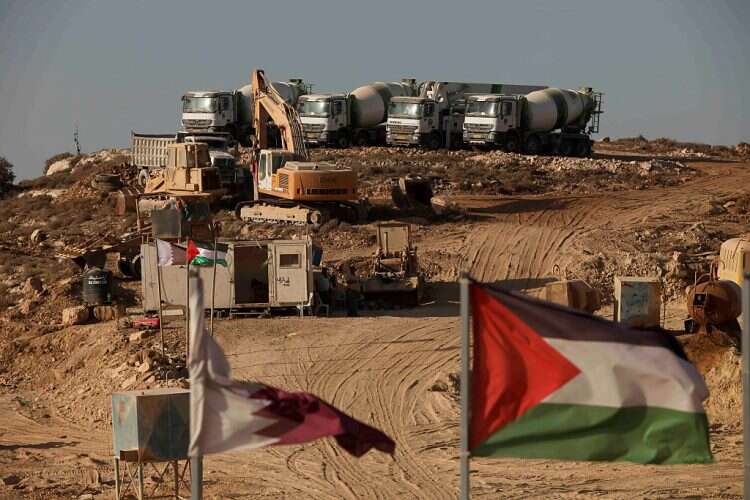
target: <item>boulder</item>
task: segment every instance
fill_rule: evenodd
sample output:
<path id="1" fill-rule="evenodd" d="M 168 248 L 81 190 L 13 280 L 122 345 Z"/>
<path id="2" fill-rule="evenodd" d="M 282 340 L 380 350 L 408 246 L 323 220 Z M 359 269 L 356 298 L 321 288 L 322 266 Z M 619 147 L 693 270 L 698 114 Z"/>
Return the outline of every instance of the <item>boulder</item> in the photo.
<path id="1" fill-rule="evenodd" d="M 139 342 L 153 335 L 154 335 L 155 332 L 150 330 L 140 330 L 142 331 L 135 332 L 131 334 L 130 333 L 129 340 L 132 342 Z"/>
<path id="2" fill-rule="evenodd" d="M 73 167 L 73 163 L 71 158 L 67 158 L 55 162 L 50 165 L 46 173 L 47 176 L 52 175 L 56 173 L 69 171 Z"/>
<path id="3" fill-rule="evenodd" d="M 98 321 L 112 321 L 120 317 L 124 316 L 125 312 L 123 306 L 119 305 L 99 305 L 92 308 L 93 317 Z"/>
<path id="4" fill-rule="evenodd" d="M 43 231 L 40 229 L 36 229 L 31 233 L 30 237 L 30 241 L 34 243 L 39 243 L 43 241 L 47 238 L 47 234 Z"/>
<path id="5" fill-rule="evenodd" d="M 62 312 L 62 320 L 63 324 L 67 326 L 72 325 L 76 325 L 85 323 L 89 319 L 90 315 L 90 311 L 88 307 L 82 305 L 64 309 Z"/>
<path id="6" fill-rule="evenodd" d="M 35 293 L 43 291 L 44 286 L 40 278 L 34 277 L 30 277 L 25 281 L 22 292 L 27 296 L 31 295 L 35 295 Z"/>

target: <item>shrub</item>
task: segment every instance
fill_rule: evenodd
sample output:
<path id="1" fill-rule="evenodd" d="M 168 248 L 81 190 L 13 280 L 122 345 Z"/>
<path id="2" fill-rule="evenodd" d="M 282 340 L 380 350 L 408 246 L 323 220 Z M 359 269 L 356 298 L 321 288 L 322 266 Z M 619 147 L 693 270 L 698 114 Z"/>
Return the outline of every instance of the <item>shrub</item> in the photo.
<path id="1" fill-rule="evenodd" d="M 13 187 L 13 183 L 15 179 L 15 175 L 13 171 L 13 166 L 8 160 L 3 157 L 0 157 L 0 197 L 11 191 Z"/>

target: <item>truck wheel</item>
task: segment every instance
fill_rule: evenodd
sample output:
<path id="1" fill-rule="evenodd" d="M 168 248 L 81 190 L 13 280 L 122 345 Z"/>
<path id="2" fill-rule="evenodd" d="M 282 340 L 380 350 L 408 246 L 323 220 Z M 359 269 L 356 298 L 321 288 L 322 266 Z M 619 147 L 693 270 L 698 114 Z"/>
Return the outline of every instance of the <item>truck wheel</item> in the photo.
<path id="1" fill-rule="evenodd" d="M 347 132 L 341 132 L 340 134 L 339 132 L 336 142 L 336 146 L 339 148 L 344 149 L 349 147 L 350 145 L 350 141 L 349 136 Z"/>
<path id="2" fill-rule="evenodd" d="M 591 152 L 590 143 L 584 140 L 580 141 L 576 144 L 575 151 L 576 156 L 581 157 L 586 157 L 590 156 Z"/>
<path id="3" fill-rule="evenodd" d="M 355 142 L 356 146 L 363 147 L 368 146 L 369 144 L 369 140 L 368 135 L 366 132 L 362 131 L 356 135 Z"/>
<path id="4" fill-rule="evenodd" d="M 558 148 L 558 153 L 562 156 L 571 156 L 573 152 L 573 145 L 570 141 L 566 140 L 562 140 L 559 145 Z"/>
<path id="5" fill-rule="evenodd" d="M 138 175 L 137 180 L 138 185 L 142 187 L 145 187 L 149 179 L 149 175 L 147 171 L 145 170 L 141 170 Z"/>
<path id="6" fill-rule="evenodd" d="M 512 153 L 517 153 L 520 148 L 519 139 L 514 135 L 510 135 L 506 138 L 505 145 L 505 151 Z"/>
<path id="7" fill-rule="evenodd" d="M 541 147 L 541 142 L 538 136 L 532 134 L 526 138 L 525 146 L 524 148 L 526 153 L 533 155 L 539 154 Z"/>
<path id="8" fill-rule="evenodd" d="M 441 148 L 442 142 L 440 135 L 436 132 L 434 132 L 428 136 L 426 143 L 427 148 L 431 150 L 437 150 Z"/>

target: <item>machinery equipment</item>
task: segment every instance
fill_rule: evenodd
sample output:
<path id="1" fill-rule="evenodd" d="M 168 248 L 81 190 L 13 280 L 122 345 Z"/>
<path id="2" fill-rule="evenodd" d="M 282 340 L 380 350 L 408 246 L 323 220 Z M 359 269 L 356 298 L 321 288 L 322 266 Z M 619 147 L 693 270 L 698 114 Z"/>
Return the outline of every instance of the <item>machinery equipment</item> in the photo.
<path id="1" fill-rule="evenodd" d="M 696 280 L 696 284 L 687 288 L 687 307 L 689 318 L 686 322 L 685 329 L 691 333 L 699 333 L 711 335 L 725 335 L 734 345 L 739 345 L 740 339 L 740 326 L 737 320 L 741 313 L 741 288 L 735 283 L 728 280 L 719 280 L 710 275 L 705 275 L 700 279 Z"/>
<path id="2" fill-rule="evenodd" d="M 387 124 L 387 144 L 397 146 L 409 146 L 413 145 L 424 146 L 430 149 L 450 148 L 461 144 L 466 98 L 471 94 L 502 93 L 523 94 L 546 88 L 542 86 L 496 84 L 488 83 L 446 82 L 426 81 L 419 84 L 419 95 L 415 97 L 393 97 L 389 104 Z"/>
<path id="3" fill-rule="evenodd" d="M 463 141 L 469 145 L 501 148 L 510 152 L 522 151 L 532 155 L 547 152 L 568 156 L 590 156 L 592 149 L 590 134 L 598 133 L 602 94 L 587 88 L 576 90 L 548 88 L 524 94 L 503 89 L 502 93 L 467 96 L 466 114 L 463 126 Z"/>
<path id="4" fill-rule="evenodd" d="M 219 199 L 224 195 L 225 190 L 221 188 L 218 169 L 211 166 L 208 147 L 205 143 L 176 143 L 167 145 L 167 156 L 165 166 L 149 179 L 144 190 L 146 197 L 139 200 L 138 205 L 140 211 L 149 211 L 154 208 L 160 208 L 164 201 L 153 198 L 172 199 L 176 198 L 185 201 L 204 201 L 210 203 Z"/>
<path id="5" fill-rule="evenodd" d="M 186 135 L 228 134 L 234 140 L 241 143 L 245 146 L 249 146 L 249 139 L 252 134 L 253 93 L 252 86 L 248 85 L 239 89 L 231 91 L 194 91 L 186 92 L 182 97 L 182 115 L 181 119 L 182 129 L 180 133 Z M 270 83 L 281 98 L 290 105 L 294 106 L 299 96 L 309 92 L 310 86 L 304 83 L 302 79 L 291 79 L 287 82 L 276 82 Z"/>
<path id="6" fill-rule="evenodd" d="M 385 144 L 386 123 L 388 107 L 392 96 L 416 96 L 416 84 L 414 79 L 405 79 L 400 82 L 375 82 L 359 87 L 350 93 L 314 94 L 300 96 L 297 109 L 303 126 L 305 143 L 311 145 L 332 145 L 344 148 L 353 143 L 360 146 Z"/>
<path id="7" fill-rule="evenodd" d="M 601 307 L 601 298 L 599 294 L 596 290 L 583 280 L 579 279 L 565 279 L 545 284 L 543 296 L 544 300 L 592 314 Z"/>
<path id="8" fill-rule="evenodd" d="M 412 247 L 409 223 L 380 223 L 377 228 L 377 240 L 378 248 L 374 257 L 371 277 L 362 281 L 361 288 L 365 300 L 383 301 L 396 305 L 417 306 L 422 298 L 423 286 L 423 279 L 419 271 L 416 247 Z"/>
<path id="9" fill-rule="evenodd" d="M 305 146 L 301 122 L 295 110 L 268 83 L 262 70 L 257 69 L 252 72 L 253 100 L 254 104 L 253 125 L 255 132 L 253 152 L 254 172 L 253 201 L 238 203 L 235 213 L 238 218 L 247 222 L 280 222 L 319 225 L 331 217 L 354 221 L 362 219 L 365 214 L 366 202 L 358 201 L 357 192 L 357 175 L 353 170 L 326 163 L 311 162 Z M 283 149 L 268 149 L 269 131 L 266 124 L 272 120 L 280 132 Z"/>

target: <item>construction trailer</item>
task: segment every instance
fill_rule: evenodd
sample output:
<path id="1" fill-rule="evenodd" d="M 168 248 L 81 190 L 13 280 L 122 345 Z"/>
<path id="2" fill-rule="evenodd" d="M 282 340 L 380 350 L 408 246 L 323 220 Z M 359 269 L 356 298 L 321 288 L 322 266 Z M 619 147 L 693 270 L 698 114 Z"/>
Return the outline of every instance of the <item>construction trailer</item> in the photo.
<path id="1" fill-rule="evenodd" d="M 312 245 L 309 239 L 295 240 L 252 240 L 221 242 L 228 245 L 227 266 L 216 265 L 215 295 L 213 291 L 213 266 L 196 267 L 202 280 L 205 297 L 205 306 L 209 307 L 213 295 L 215 309 L 232 312 L 242 310 L 300 307 L 312 307 L 314 289 L 313 284 Z M 159 310 L 159 297 L 156 245 L 152 242 L 141 245 L 142 292 L 144 312 L 153 312 Z M 161 298 L 165 309 L 180 309 L 185 307 L 187 274 L 185 265 L 161 266 Z"/>

